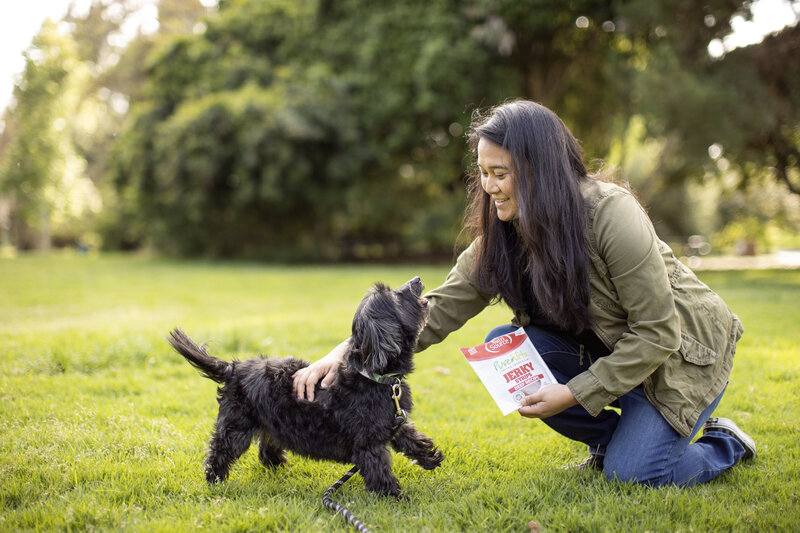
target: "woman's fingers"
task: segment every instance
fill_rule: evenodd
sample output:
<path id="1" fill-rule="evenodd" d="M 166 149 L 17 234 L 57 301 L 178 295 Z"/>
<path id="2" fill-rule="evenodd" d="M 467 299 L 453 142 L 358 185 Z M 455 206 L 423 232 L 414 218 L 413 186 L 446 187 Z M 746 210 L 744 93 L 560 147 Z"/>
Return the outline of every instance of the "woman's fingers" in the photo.
<path id="1" fill-rule="evenodd" d="M 317 383 L 322 379 L 320 386 L 324 389 L 331 385 L 335 378 L 338 371 L 339 365 L 343 362 L 345 354 L 349 345 L 349 339 L 341 343 L 323 358 L 308 366 L 297 371 L 293 375 L 293 387 L 295 395 L 299 399 L 307 399 L 314 402 L 314 393 Z"/>
<path id="2" fill-rule="evenodd" d="M 319 378 L 317 377 L 314 365 L 298 370 L 293 376 L 293 384 L 294 392 L 298 399 L 308 399 L 309 401 L 313 401 L 315 386 Z"/>
<path id="3" fill-rule="evenodd" d="M 309 401 L 314 401 L 314 394 L 317 383 L 322 379 L 321 387 L 325 389 L 332 383 L 336 375 L 335 367 L 326 364 L 319 360 L 318 362 L 297 371 L 293 376 L 293 384 L 294 392 L 298 399 L 306 399 Z"/>

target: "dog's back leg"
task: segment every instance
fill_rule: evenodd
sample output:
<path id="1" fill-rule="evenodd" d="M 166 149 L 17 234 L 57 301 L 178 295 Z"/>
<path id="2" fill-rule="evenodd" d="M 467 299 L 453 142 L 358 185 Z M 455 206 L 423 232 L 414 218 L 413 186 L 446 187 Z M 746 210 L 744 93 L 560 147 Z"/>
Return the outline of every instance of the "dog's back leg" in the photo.
<path id="1" fill-rule="evenodd" d="M 391 456 L 388 450 L 383 446 L 355 450 L 353 454 L 352 461 L 359 469 L 362 477 L 364 480 L 366 490 L 372 491 L 384 495 L 390 495 L 396 497 L 400 497 L 400 488 L 399 483 L 393 474 L 391 468 Z"/>
<path id="2" fill-rule="evenodd" d="M 436 448 L 431 438 L 417 430 L 412 423 L 408 422 L 399 428 L 391 442 L 393 448 L 416 462 L 424 469 L 431 470 L 439 466 L 443 459 L 441 451 Z"/>
<path id="3" fill-rule="evenodd" d="M 209 483 L 215 483 L 227 479 L 230 467 L 249 447 L 257 429 L 256 425 L 247 417 L 240 413 L 226 410 L 221 407 L 214 431 L 210 440 L 208 453 L 205 464 L 206 478 Z"/>
<path id="4" fill-rule="evenodd" d="M 272 438 L 269 432 L 263 429 L 259 433 L 259 459 L 265 467 L 272 468 L 276 467 L 286 462 L 284 451 Z"/>

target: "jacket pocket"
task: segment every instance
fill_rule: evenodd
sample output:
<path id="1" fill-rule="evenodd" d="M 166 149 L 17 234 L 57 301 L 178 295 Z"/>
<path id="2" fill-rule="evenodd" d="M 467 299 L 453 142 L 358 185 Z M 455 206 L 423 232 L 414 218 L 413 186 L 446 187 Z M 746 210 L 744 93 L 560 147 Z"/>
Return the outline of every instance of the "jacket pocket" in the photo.
<path id="1" fill-rule="evenodd" d="M 684 360 L 690 363 L 701 366 L 709 365 L 715 362 L 718 356 L 717 352 L 706 346 L 685 333 L 681 333 L 681 345 L 679 350 Z"/>

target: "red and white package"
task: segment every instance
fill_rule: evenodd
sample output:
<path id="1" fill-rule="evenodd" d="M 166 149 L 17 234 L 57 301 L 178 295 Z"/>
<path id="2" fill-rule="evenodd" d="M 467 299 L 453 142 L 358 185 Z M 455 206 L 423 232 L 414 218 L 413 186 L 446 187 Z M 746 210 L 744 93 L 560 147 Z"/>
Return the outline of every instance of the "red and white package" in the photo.
<path id="1" fill-rule="evenodd" d="M 523 329 L 522 327 L 510 334 L 498 337 L 489 342 L 470 348 L 461 348 L 461 351 L 499 407 L 504 416 L 518 410 L 522 399 L 548 385 L 555 384 L 556 380 Z"/>

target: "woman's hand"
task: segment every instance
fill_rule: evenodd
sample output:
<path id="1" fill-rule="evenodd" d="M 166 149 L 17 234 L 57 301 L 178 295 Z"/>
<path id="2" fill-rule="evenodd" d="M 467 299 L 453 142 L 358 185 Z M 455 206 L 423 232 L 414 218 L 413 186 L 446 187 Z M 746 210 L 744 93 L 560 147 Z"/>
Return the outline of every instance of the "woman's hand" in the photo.
<path id="1" fill-rule="evenodd" d="M 544 387 L 539 391 L 522 399 L 521 404 L 523 406 L 518 409 L 520 415 L 530 418 L 546 418 L 557 414 L 568 408 L 578 404 L 570 389 L 565 385 L 559 384 L 554 384 Z"/>
<path id="2" fill-rule="evenodd" d="M 324 357 L 309 366 L 295 372 L 293 376 L 293 389 L 298 399 L 307 399 L 310 401 L 314 401 L 314 391 L 317 383 L 322 379 L 320 386 L 325 389 L 332 383 L 336 376 L 340 364 L 343 363 L 345 355 L 349 346 L 349 339 L 339 345 Z"/>

